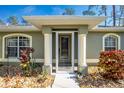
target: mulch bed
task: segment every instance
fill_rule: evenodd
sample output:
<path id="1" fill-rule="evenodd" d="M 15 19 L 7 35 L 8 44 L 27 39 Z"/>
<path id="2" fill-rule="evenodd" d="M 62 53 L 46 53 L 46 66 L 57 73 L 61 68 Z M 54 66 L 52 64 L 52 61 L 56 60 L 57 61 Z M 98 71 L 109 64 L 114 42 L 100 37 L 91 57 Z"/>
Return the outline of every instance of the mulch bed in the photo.
<path id="1" fill-rule="evenodd" d="M 44 88 L 49 87 L 52 83 L 54 79 L 54 77 L 50 75 L 46 75 L 45 78 L 41 75 L 40 75 L 36 77 L 26 77 L 18 76 L 8 77 L 10 76 L 6 77 L 8 76 L 4 77 L 0 77 L 0 88 Z"/>
<path id="2" fill-rule="evenodd" d="M 81 88 L 124 88 L 124 80 L 119 80 L 121 81 L 116 80 L 106 79 L 102 77 L 100 73 L 93 73 L 89 74 L 85 76 L 83 76 L 83 77 L 78 79 L 79 85 Z"/>
<path id="3" fill-rule="evenodd" d="M 38 68 L 33 69 L 33 73 L 29 76 L 28 77 L 23 75 L 22 72 L 23 71 L 19 68 L 14 66 L 8 66 L 10 67 L 5 66 L 1 66 L 3 67 L 0 67 L 0 88 L 43 88 L 50 87 L 52 84 L 54 80 L 54 76 L 46 74 L 44 75 L 45 74 L 41 74 L 41 68 L 42 67 Z M 9 74 L 8 72 L 9 70 Z"/>

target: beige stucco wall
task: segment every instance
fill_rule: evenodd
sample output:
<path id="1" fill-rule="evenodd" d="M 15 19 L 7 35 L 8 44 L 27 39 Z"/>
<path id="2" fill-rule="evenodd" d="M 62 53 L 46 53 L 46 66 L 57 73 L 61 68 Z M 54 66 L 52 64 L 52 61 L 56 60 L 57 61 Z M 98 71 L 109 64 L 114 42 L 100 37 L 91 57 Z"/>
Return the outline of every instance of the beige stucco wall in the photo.
<path id="1" fill-rule="evenodd" d="M 102 40 L 104 35 L 108 33 L 109 32 L 99 32 L 101 33 L 95 32 L 88 32 L 87 37 L 87 44 L 86 48 L 87 46 L 86 52 L 87 50 L 86 56 L 87 54 L 87 59 L 95 59 L 99 58 L 99 53 L 102 49 Z M 31 32 L 27 33 L 29 32 L 24 33 L 23 31 L 23 34 L 31 35 L 32 37 L 32 41 L 33 41 L 32 45 L 34 46 L 32 46 L 35 50 L 34 54 L 33 52 L 33 57 L 39 59 L 44 59 L 44 37 L 42 33 L 40 32 Z M 75 59 L 77 59 L 78 55 L 78 34 L 79 33 L 75 32 Z M 0 58 L 2 58 L 2 40 L 3 36 L 8 34 L 12 34 L 12 32 L 10 33 L 2 33 L 4 32 L 0 33 Z M 55 33 L 52 34 L 52 40 L 53 38 L 52 43 L 53 44 L 52 48 L 53 54 L 52 52 L 53 56 L 53 59 L 55 59 Z M 121 40 L 121 49 L 124 49 L 124 33 L 120 32 L 114 34 L 118 34 L 120 36 Z"/>
<path id="2" fill-rule="evenodd" d="M 87 58 L 90 59 L 95 59 L 99 58 L 99 54 L 100 52 L 103 48 L 103 40 L 102 42 L 103 38 L 104 35 L 110 33 L 108 32 L 98 32 L 100 33 L 96 32 L 88 32 L 87 39 Z M 124 49 L 124 33 L 120 32 L 116 33 L 112 32 L 115 34 L 119 35 L 121 39 L 120 42 L 121 40 L 121 49 Z"/>
<path id="3" fill-rule="evenodd" d="M 94 33 L 88 32 L 87 36 L 87 40 L 86 44 L 87 42 L 86 47 L 86 52 L 87 58 L 92 59 L 98 58 L 99 57 L 99 53 L 101 49 L 102 51 L 102 35 L 103 37 L 104 33 Z"/>
<path id="4" fill-rule="evenodd" d="M 32 36 L 32 46 L 35 50 L 33 54 L 33 58 L 41 59 L 44 58 L 44 38 L 42 33 L 40 32 L 31 32 L 27 33 L 29 32 L 24 33 L 23 31 L 23 34 L 26 34 Z M 2 40 L 3 36 L 10 34 L 15 34 L 11 32 L 12 33 L 2 33 L 4 32 L 0 33 L 0 59 L 2 56 Z"/>
<path id="5" fill-rule="evenodd" d="M 124 33 L 118 33 L 119 37 L 120 35 L 121 40 L 120 43 L 121 41 L 120 45 L 122 45 L 120 47 L 123 51 L 124 49 Z"/>
<path id="6" fill-rule="evenodd" d="M 75 52 L 74 50 L 75 59 L 78 59 L 78 32 L 75 32 L 75 38 L 74 36 L 75 39 L 74 44 L 75 44 L 74 48 Z"/>
<path id="7" fill-rule="evenodd" d="M 54 32 L 52 34 L 52 58 L 55 59 L 56 49 L 56 41 L 55 43 L 56 39 L 56 36 Z"/>

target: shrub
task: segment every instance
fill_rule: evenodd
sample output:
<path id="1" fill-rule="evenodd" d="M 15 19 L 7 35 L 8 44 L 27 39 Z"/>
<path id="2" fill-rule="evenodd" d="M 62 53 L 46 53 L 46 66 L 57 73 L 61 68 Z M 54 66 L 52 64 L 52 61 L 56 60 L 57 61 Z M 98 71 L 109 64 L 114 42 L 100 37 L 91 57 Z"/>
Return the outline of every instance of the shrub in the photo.
<path id="1" fill-rule="evenodd" d="M 117 79 L 124 79 L 124 50 L 116 50 L 112 51 L 104 51 L 100 53 L 99 61 L 98 66 L 102 68 L 104 72 L 103 76 L 106 78 Z"/>
<path id="2" fill-rule="evenodd" d="M 32 48 L 25 48 L 21 50 L 20 53 L 21 53 L 20 58 L 21 63 L 20 66 L 21 66 L 23 71 L 25 75 L 29 75 L 30 73 L 31 66 L 30 57 L 30 53 L 33 53 L 34 51 L 34 49 Z"/>

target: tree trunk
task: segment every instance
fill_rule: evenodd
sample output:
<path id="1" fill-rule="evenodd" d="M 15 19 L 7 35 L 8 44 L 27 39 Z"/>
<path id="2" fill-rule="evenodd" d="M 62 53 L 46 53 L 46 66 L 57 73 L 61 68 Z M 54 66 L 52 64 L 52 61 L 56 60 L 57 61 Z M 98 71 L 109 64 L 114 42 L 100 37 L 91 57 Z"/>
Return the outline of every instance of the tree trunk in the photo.
<path id="1" fill-rule="evenodd" d="M 113 26 L 116 26 L 116 16 L 115 11 L 116 13 L 115 6 L 116 5 L 112 5 L 113 13 L 112 17 L 113 15 Z"/>
<path id="2" fill-rule="evenodd" d="M 105 16 L 107 16 L 107 10 L 105 10 Z M 105 20 L 105 26 L 107 26 L 107 20 Z"/>

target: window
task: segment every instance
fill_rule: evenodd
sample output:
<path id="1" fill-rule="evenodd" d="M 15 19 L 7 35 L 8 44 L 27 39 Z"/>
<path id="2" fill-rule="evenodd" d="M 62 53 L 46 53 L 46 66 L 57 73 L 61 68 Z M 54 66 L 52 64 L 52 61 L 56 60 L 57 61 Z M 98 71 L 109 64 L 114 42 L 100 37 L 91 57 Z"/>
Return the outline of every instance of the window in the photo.
<path id="1" fill-rule="evenodd" d="M 11 37 L 6 37 L 5 40 L 5 58 L 11 57 L 9 58 L 13 57 L 11 58 L 15 57 L 13 58 L 19 58 L 20 54 L 20 50 L 25 48 L 30 47 L 30 39 L 28 37 L 22 36 L 9 36 Z"/>
<path id="2" fill-rule="evenodd" d="M 105 51 L 116 50 L 121 49 L 119 48 L 120 46 L 120 42 L 119 44 L 120 40 L 120 37 L 118 35 L 112 34 L 108 34 L 104 36 L 103 41 L 104 45 L 103 43 L 104 47 L 103 45 Z"/>

